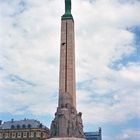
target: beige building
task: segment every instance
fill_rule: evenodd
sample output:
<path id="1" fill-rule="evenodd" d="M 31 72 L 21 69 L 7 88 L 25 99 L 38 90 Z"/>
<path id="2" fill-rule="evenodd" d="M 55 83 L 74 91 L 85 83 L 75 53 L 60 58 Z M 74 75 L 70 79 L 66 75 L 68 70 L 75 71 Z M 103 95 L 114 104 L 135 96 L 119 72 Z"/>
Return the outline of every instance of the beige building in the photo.
<path id="1" fill-rule="evenodd" d="M 2 123 L 2 120 L 0 123 L 0 140 L 43 140 L 49 137 L 49 129 L 43 125 L 38 121 L 36 120 L 26 119 L 18 121 L 14 121 L 13 119 L 10 121 Z"/>

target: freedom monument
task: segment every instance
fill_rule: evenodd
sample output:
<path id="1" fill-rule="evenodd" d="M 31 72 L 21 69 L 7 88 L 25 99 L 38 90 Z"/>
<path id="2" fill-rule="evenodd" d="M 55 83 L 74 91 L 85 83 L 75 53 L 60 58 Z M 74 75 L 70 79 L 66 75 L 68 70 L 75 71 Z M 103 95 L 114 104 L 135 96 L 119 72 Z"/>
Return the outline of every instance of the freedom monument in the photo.
<path id="1" fill-rule="evenodd" d="M 59 83 L 59 101 L 56 113 L 55 112 L 55 117 L 51 124 L 50 133 L 50 139 L 60 139 L 66 140 L 80 139 L 85 139 L 84 131 L 83 133 L 82 113 L 77 113 L 76 106 L 76 90 L 75 71 L 75 48 L 74 21 L 73 17 L 71 13 L 71 0 L 65 0 L 65 13 L 61 18 L 61 39 L 60 58 L 60 64 Z"/>

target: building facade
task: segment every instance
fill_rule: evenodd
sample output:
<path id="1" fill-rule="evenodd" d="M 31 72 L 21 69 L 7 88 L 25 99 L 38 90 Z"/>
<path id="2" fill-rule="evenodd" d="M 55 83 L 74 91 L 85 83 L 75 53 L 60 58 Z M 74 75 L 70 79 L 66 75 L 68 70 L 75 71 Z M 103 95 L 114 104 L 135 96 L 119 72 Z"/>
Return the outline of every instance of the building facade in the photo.
<path id="1" fill-rule="evenodd" d="M 9 121 L 2 123 L 2 121 L 0 121 L 0 140 L 44 140 L 49 138 L 49 129 L 41 123 L 39 121 L 32 119 L 26 119 L 18 121 L 14 121 L 13 119 L 10 121 Z M 86 132 L 84 133 L 87 140 L 102 140 L 102 135 L 101 128 L 99 128 L 99 131 L 95 132 Z"/>
<path id="2" fill-rule="evenodd" d="M 86 132 L 84 133 L 87 140 L 102 140 L 102 132 L 100 127 L 99 130 L 100 131 L 94 132 Z"/>
<path id="3" fill-rule="evenodd" d="M 0 129 L 0 140 L 29 140 L 43 140 L 48 138 L 49 136 L 49 129 L 43 125 L 39 121 L 35 120 L 26 119 L 18 121 L 14 121 L 13 119 L 10 121 L 9 121 L 2 123 L 2 122 L 1 120 Z"/>

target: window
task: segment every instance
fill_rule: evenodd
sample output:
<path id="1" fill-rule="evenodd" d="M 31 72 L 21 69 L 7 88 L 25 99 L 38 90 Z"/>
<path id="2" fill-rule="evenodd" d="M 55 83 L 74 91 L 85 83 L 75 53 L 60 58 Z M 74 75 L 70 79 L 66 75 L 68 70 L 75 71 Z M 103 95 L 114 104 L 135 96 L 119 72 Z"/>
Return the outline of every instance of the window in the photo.
<path id="1" fill-rule="evenodd" d="M 27 138 L 27 132 L 23 132 L 23 138 Z"/>
<path id="2" fill-rule="evenodd" d="M 28 128 L 31 128 L 31 126 L 32 125 L 28 124 Z"/>
<path id="3" fill-rule="evenodd" d="M 13 132 L 12 134 L 12 138 L 16 138 L 16 133 Z"/>
<path id="4" fill-rule="evenodd" d="M 4 134 L 0 133 L 0 139 L 4 136 L 2 135 Z"/>
<path id="5" fill-rule="evenodd" d="M 9 134 L 7 133 L 5 133 L 5 138 L 9 138 Z"/>
<path id="6" fill-rule="evenodd" d="M 47 135 L 44 131 L 43 134 L 43 138 L 47 138 Z"/>
<path id="7" fill-rule="evenodd" d="M 17 126 L 18 130 L 20 127 L 19 123 Z"/>
<path id="8" fill-rule="evenodd" d="M 34 137 L 36 137 L 36 133 L 38 132 L 34 132 Z"/>
<path id="9" fill-rule="evenodd" d="M 14 129 L 16 127 L 13 125 L 11 125 L 11 129 Z"/>
<path id="10" fill-rule="evenodd" d="M 37 138 L 41 138 L 41 132 L 36 132 L 36 136 Z"/>
<path id="11" fill-rule="evenodd" d="M 34 138 L 34 132 L 30 132 L 30 138 Z"/>
<path id="12" fill-rule="evenodd" d="M 18 132 L 17 134 L 17 138 L 21 138 L 21 132 Z"/>
<path id="13" fill-rule="evenodd" d="M 24 125 L 22 125 L 22 128 L 26 128 L 26 126 Z"/>

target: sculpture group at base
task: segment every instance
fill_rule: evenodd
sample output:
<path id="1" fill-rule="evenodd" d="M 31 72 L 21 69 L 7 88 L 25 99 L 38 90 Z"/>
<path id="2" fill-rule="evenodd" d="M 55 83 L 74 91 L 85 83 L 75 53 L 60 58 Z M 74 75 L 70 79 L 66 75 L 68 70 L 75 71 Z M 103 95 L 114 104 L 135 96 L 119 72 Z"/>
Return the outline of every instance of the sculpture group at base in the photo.
<path id="1" fill-rule="evenodd" d="M 63 95 L 61 99 L 60 97 L 61 103 L 57 109 L 57 112 L 55 113 L 55 117 L 53 121 L 52 122 L 50 132 L 50 137 L 71 137 L 84 138 L 85 136 L 84 137 L 83 126 L 82 120 L 81 116 L 82 118 L 82 113 L 77 113 L 76 109 L 72 106 L 71 107 L 71 102 L 72 100 L 70 96 L 70 94 L 66 93 L 65 92 L 64 97 Z"/>

